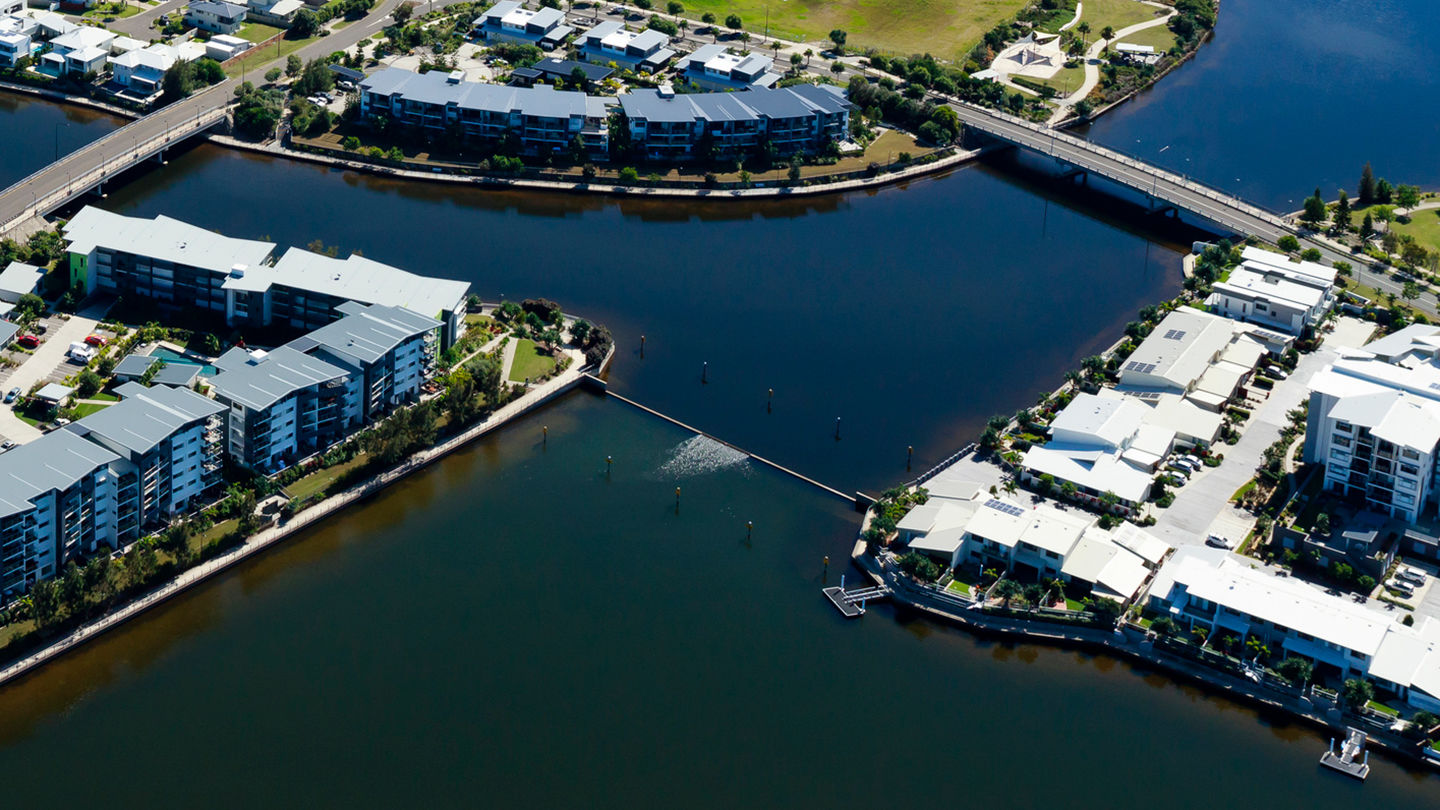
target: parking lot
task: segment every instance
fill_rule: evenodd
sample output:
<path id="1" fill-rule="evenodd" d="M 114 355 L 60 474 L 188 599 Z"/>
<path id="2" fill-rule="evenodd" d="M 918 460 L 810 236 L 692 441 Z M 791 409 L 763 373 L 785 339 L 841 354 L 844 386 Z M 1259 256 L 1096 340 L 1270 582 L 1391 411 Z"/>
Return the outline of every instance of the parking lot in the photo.
<path id="1" fill-rule="evenodd" d="M 81 342 L 90 334 L 98 334 L 109 340 L 114 333 L 99 327 L 96 317 L 104 313 L 87 311 L 73 316 L 51 314 L 41 319 L 32 333 L 42 340 L 31 355 L 20 352 L 7 352 L 7 356 L 21 362 L 17 365 L 0 370 L 0 391 L 7 392 L 17 387 L 23 395 L 37 383 L 63 383 L 65 379 L 81 370 L 82 364 L 72 361 L 67 353 L 72 343 Z M 0 440 L 25 443 L 42 435 L 40 430 L 19 418 L 13 410 L 14 403 L 0 404 Z M 40 323 L 46 328 L 42 334 L 38 329 Z"/>

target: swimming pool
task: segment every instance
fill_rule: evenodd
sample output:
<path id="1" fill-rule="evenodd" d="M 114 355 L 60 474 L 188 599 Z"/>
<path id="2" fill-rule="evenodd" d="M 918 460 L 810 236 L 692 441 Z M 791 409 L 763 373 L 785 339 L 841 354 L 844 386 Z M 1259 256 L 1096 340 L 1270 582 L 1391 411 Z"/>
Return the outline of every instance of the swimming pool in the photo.
<path id="1" fill-rule="evenodd" d="M 164 360 L 168 364 L 178 364 L 197 365 L 201 368 L 200 372 L 201 376 L 213 376 L 218 373 L 218 369 L 212 365 L 202 363 L 164 346 L 157 346 L 148 355 Z"/>

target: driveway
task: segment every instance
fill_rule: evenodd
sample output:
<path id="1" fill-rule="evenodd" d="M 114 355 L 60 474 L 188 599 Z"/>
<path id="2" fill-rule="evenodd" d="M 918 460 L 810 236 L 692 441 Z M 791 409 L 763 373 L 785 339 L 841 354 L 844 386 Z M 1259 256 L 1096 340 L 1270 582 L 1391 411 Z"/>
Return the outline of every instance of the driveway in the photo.
<path id="1" fill-rule="evenodd" d="M 22 364 L 0 380 L 0 387 L 7 391 L 15 386 L 26 392 L 37 382 L 62 379 L 79 370 L 79 366 L 69 363 L 66 353 L 71 343 L 81 341 L 95 330 L 98 324 L 97 317 L 86 317 L 85 315 L 99 316 L 104 313 L 87 311 L 84 315 L 77 314 L 49 328 L 44 341 Z M 20 420 L 8 405 L 0 408 L 0 436 L 18 443 L 25 443 L 42 435 L 38 429 Z M 56 320 L 52 318 L 48 322 L 55 324 Z"/>
<path id="2" fill-rule="evenodd" d="M 1201 545 L 1210 533 L 1218 534 L 1239 543 L 1254 524 L 1253 516 L 1236 509 L 1229 502 L 1230 496 L 1253 476 L 1263 457 L 1264 450 L 1278 439 L 1282 428 L 1288 423 L 1287 414 L 1308 398 L 1308 380 L 1337 357 L 1336 349 L 1328 341 L 1317 351 L 1302 356 L 1296 369 L 1287 379 L 1276 384 L 1269 397 L 1254 414 L 1240 441 L 1234 446 L 1216 446 L 1226 457 L 1219 467 L 1208 469 L 1186 485 L 1175 490 L 1176 499 L 1170 508 L 1158 511 L 1157 524 L 1149 530 L 1174 546 Z"/>

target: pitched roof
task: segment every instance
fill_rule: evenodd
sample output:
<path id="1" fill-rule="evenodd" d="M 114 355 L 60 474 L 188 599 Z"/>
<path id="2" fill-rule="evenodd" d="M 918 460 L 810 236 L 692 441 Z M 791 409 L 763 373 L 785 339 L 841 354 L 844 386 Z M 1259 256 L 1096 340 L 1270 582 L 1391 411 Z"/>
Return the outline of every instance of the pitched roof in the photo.
<path id="1" fill-rule="evenodd" d="M 236 402 L 254 410 L 265 410 L 286 397 L 310 386 L 338 380 L 346 376 L 345 370 L 317 358 L 309 356 L 287 346 L 282 346 L 267 353 L 260 352 L 246 353 L 244 349 L 234 348 L 224 354 L 217 362 L 220 372 L 210 379 L 217 397 L 223 400 Z"/>
<path id="2" fill-rule="evenodd" d="M 89 415 L 65 428 L 81 436 L 92 434 L 105 440 L 111 447 L 122 447 L 137 455 L 149 452 L 177 431 L 196 421 L 225 411 L 225 406 L 184 388 L 163 387 L 149 388 L 127 397 L 120 402 Z"/>
<path id="3" fill-rule="evenodd" d="M 62 430 L 49 433 L 0 455 L 0 517 L 32 509 L 31 499 L 49 491 L 66 489 L 101 467 L 120 460 L 116 454 L 71 432 Z"/>
<path id="4" fill-rule="evenodd" d="M 338 357 L 369 365 L 377 361 L 408 339 L 440 327 L 442 322 L 396 306 L 344 304 L 340 307 L 345 316 L 310 332 L 286 345 L 299 351 L 308 353 L 316 349 L 322 349 Z"/>
<path id="5" fill-rule="evenodd" d="M 227 289 L 234 287 L 261 291 L 274 284 L 363 303 L 400 306 L 420 314 L 430 316 L 453 310 L 462 303 L 469 289 L 469 282 L 421 276 L 357 255 L 341 260 L 298 248 L 289 248 L 274 265 L 247 270 L 243 278 L 228 278 L 223 286 Z"/>
<path id="6" fill-rule="evenodd" d="M 229 237 L 162 215 L 149 219 L 119 215 L 93 206 L 86 206 L 65 225 L 64 234 L 70 252 L 86 254 L 99 247 L 160 259 L 217 272 L 228 272 L 237 265 L 260 266 L 275 249 L 275 243 Z"/>

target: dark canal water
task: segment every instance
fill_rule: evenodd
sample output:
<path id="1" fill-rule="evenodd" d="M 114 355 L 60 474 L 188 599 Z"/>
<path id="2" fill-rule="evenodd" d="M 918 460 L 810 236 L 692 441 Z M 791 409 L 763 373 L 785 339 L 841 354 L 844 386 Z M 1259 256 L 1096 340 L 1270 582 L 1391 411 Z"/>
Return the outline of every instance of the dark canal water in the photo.
<path id="1" fill-rule="evenodd" d="M 67 154 L 123 125 L 125 120 L 80 107 L 55 104 L 24 95 L 0 91 L 0 188 L 6 187 L 54 161 L 57 156 Z"/>
<path id="2" fill-rule="evenodd" d="M 1403 807 L 1432 805 L 1440 782 L 1380 761 L 1364 787 L 1318 771 L 1322 737 L 1102 657 L 990 643 L 879 607 L 857 623 L 841 621 L 819 596 L 823 555 L 838 580 L 856 525 L 846 505 L 619 405 L 577 394 L 0 694 L 0 769 L 13 804 L 406 805 L 595 806 L 980 805 Z M 131 214 L 167 213 L 233 234 L 302 245 L 316 239 L 421 272 L 470 279 L 484 298 L 545 295 L 612 327 L 621 346 L 611 381 L 617 390 L 841 488 L 874 490 L 905 478 L 905 445 L 916 447 L 916 471 L 973 437 L 987 416 L 1026 405 L 1078 359 L 1107 345 L 1139 307 L 1173 293 L 1186 232 L 1164 231 L 1098 199 L 1076 199 L 1010 171 L 978 167 L 872 194 L 737 207 L 483 192 L 410 184 L 200 147 L 111 194 L 105 205 Z M 1304 14 L 1277 21 L 1254 0 L 1227 0 L 1221 35 L 1281 42 L 1266 61 L 1251 53 L 1188 66 L 1152 95 L 1098 125 L 1093 136 L 1121 146 L 1145 132 L 1187 133 L 1214 183 L 1231 170 L 1282 190 L 1324 171 L 1345 182 L 1369 156 L 1383 175 L 1422 182 L 1434 141 L 1347 124 L 1314 155 L 1283 133 L 1304 127 L 1290 108 L 1247 104 L 1248 142 L 1207 123 L 1190 135 L 1195 116 L 1221 116 L 1229 86 L 1283 97 L 1270 82 L 1304 82 L 1321 122 L 1339 99 L 1401 97 L 1432 79 L 1419 66 L 1392 85 L 1386 53 L 1352 63 L 1357 82 L 1245 72 L 1293 59 Z M 1320 5 L 1362 32 L 1391 10 L 1423 24 L 1431 5 Z M 0 145 L 38 138 L 47 104 L 0 113 Z M 1215 94 L 1185 96 L 1191 73 L 1207 75 Z M 1248 158 L 1223 148 L 1240 142 L 1263 154 Z"/>
<path id="3" fill-rule="evenodd" d="M 1089 138 L 1198 178 L 1275 210 L 1295 211 L 1318 185 L 1329 199 L 1342 187 L 1354 198 L 1362 166 L 1368 159 L 1379 177 L 1440 189 L 1440 161 L 1435 154 L 1440 132 L 1440 74 L 1435 71 L 1434 31 L 1440 30 L 1440 4 L 1429 0 L 1223 0 L 1216 37 L 1189 63 L 1122 109 L 1093 125 Z"/>
<path id="4" fill-rule="evenodd" d="M 822 555 L 843 559 L 854 520 L 843 504 L 614 403 L 578 394 L 158 613 L 0 693 L 0 767 L 12 805 L 272 806 L 739 807 L 863 807 L 971 803 L 994 807 L 1271 807 L 1423 807 L 1438 783 L 1383 764 L 1364 786 L 1318 772 L 1319 739 L 1107 659 L 1048 649 L 996 645 L 878 608 L 857 622 L 841 620 L 819 595 Z M 608 479 L 601 458 L 618 445 L 627 453 Z M 678 516 L 671 495 L 677 481 L 685 490 Z M 744 521 L 757 524 L 747 544 Z"/>

